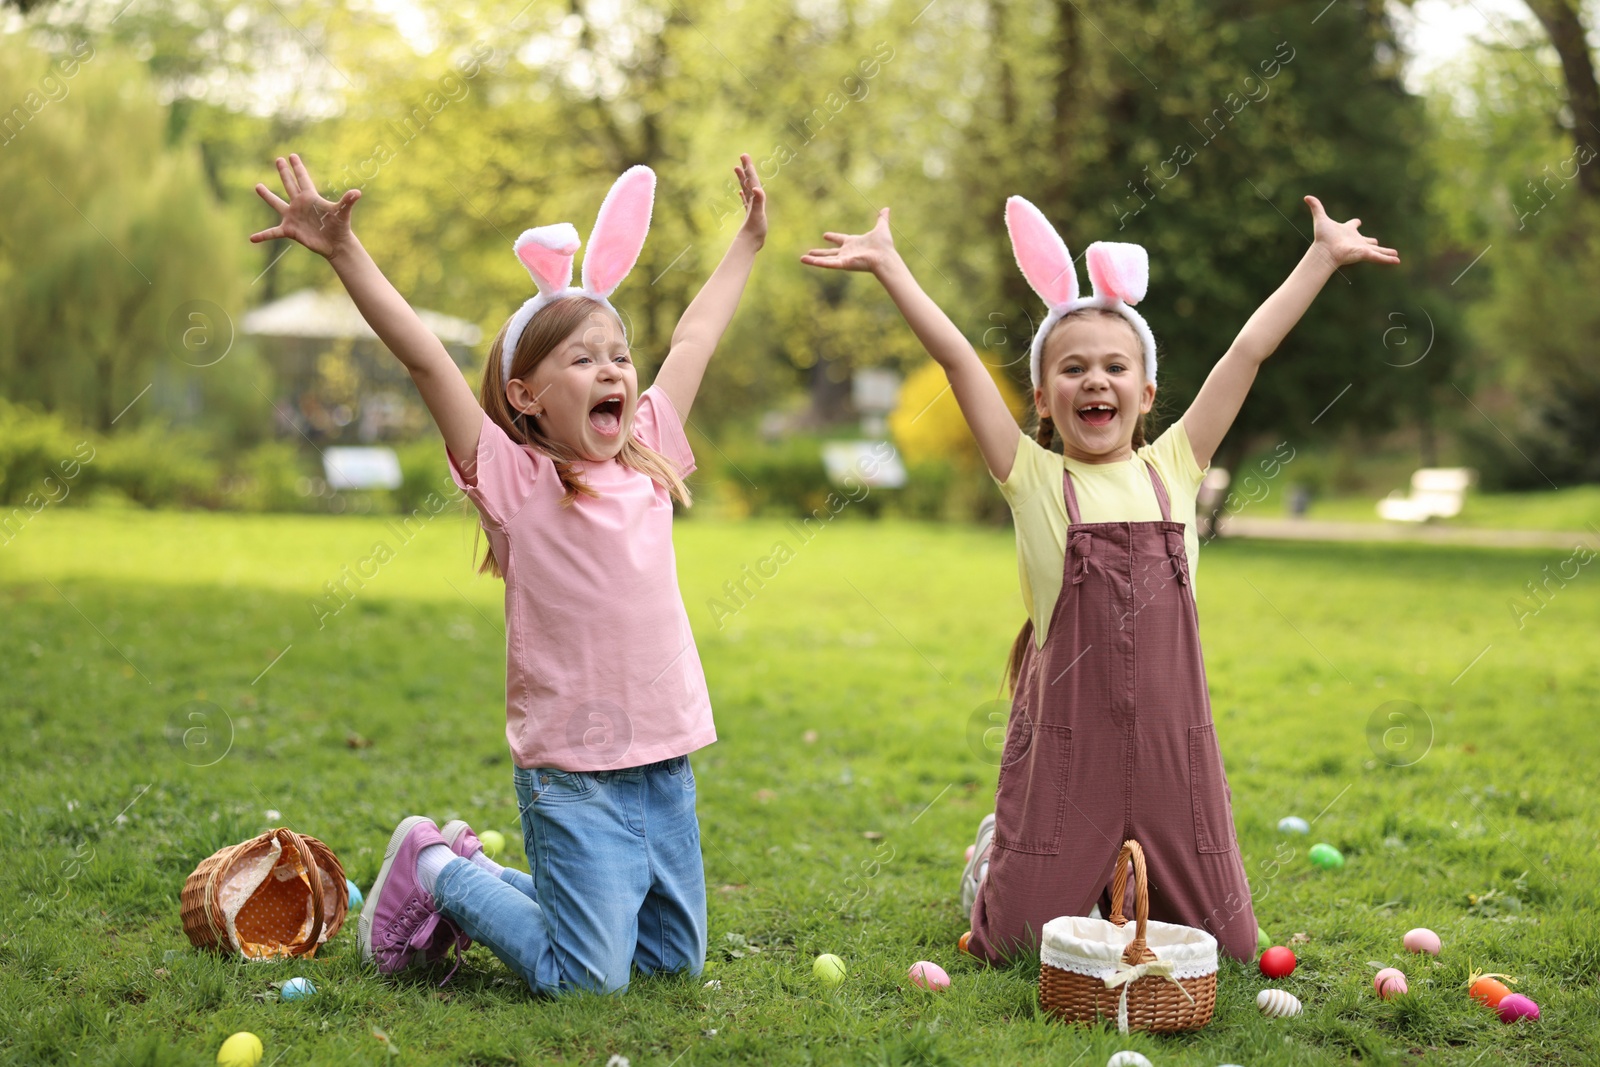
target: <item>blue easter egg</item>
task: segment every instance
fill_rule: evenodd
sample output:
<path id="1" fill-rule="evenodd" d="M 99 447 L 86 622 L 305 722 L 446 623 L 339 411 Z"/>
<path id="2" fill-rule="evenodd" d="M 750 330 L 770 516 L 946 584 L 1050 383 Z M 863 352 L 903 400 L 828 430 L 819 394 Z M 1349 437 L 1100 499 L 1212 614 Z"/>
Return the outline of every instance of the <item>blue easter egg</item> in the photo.
<path id="1" fill-rule="evenodd" d="M 1287 816 L 1279 820 L 1277 826 L 1280 833 L 1308 834 L 1310 827 L 1308 822 L 1299 816 Z"/>
<path id="2" fill-rule="evenodd" d="M 349 910 L 359 910 L 362 906 L 364 898 L 361 890 L 353 881 L 347 878 L 348 906 Z"/>
<path id="3" fill-rule="evenodd" d="M 286 981 L 281 988 L 279 997 L 283 1000 L 296 1000 L 311 996 L 316 992 L 314 985 L 307 979 L 303 977 L 295 977 Z"/>

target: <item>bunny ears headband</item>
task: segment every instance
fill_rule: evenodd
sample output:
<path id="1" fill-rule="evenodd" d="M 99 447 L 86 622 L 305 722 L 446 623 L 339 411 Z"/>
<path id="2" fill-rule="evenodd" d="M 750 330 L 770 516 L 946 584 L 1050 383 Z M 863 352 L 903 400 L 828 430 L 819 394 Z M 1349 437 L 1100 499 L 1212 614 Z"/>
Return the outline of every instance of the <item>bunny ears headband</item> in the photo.
<path id="1" fill-rule="evenodd" d="M 1064 242 L 1040 210 L 1024 198 L 1013 195 L 1006 202 L 1006 221 L 1017 263 L 1032 288 L 1050 308 L 1033 340 L 1031 350 L 1031 381 L 1036 388 L 1040 384 L 1042 347 L 1047 336 L 1065 315 L 1082 308 L 1100 308 L 1118 313 L 1130 323 L 1142 344 L 1147 381 L 1156 382 L 1156 342 L 1146 321 L 1131 307 L 1145 297 L 1149 274 L 1148 255 L 1142 246 L 1130 243 L 1092 242 L 1086 253 L 1087 267 L 1095 295 L 1081 298 L 1074 263 Z"/>
<path id="2" fill-rule="evenodd" d="M 610 308 L 609 298 L 635 265 L 648 231 L 651 218 L 656 177 L 650 168 L 640 165 L 628 169 L 616 180 L 604 199 L 590 237 L 590 244 L 582 265 L 582 287 L 572 287 L 573 257 L 582 243 L 575 227 L 566 222 L 525 230 L 513 244 L 514 251 L 535 282 L 539 294 L 527 300 L 510 320 L 502 347 L 503 384 L 509 384 L 512 359 L 519 337 L 535 313 L 555 299 L 573 295 L 587 296 Z"/>

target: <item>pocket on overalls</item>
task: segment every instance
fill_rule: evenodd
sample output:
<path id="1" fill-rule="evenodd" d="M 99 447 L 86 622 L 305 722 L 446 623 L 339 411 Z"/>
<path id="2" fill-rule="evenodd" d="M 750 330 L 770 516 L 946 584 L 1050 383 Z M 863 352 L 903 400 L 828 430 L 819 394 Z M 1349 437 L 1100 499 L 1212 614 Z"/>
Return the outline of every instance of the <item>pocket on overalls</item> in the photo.
<path id="1" fill-rule="evenodd" d="M 1030 722 L 1024 717 L 1012 725 L 1003 753 L 1000 786 L 997 791 L 995 846 L 1020 852 L 1053 855 L 1059 852 L 1068 794 L 1071 747 L 1071 728 L 1063 726 Z"/>
<path id="2" fill-rule="evenodd" d="M 1189 728 L 1189 758 L 1190 784 L 1197 853 L 1227 853 L 1236 847 L 1230 797 L 1215 736 L 1214 724 Z"/>

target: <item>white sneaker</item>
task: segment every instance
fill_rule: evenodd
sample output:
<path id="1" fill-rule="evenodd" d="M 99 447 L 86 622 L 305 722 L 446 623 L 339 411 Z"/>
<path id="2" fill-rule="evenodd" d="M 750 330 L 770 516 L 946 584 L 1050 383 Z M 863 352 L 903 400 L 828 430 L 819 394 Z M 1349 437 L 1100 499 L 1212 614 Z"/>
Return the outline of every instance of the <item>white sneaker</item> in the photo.
<path id="1" fill-rule="evenodd" d="M 980 822 L 974 844 L 970 851 L 962 877 L 960 890 L 962 914 L 970 916 L 983 877 L 987 874 L 990 847 L 994 835 L 995 813 L 989 813 Z"/>

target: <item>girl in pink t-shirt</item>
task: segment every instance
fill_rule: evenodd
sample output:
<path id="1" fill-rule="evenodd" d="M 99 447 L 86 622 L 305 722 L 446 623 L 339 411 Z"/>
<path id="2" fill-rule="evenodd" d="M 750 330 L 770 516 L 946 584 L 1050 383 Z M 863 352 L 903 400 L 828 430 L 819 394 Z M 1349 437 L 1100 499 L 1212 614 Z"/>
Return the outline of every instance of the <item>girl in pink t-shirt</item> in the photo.
<path id="1" fill-rule="evenodd" d="M 253 235 L 251 241 L 291 238 L 328 259 L 376 335 L 408 369 L 444 438 L 452 476 L 477 506 L 489 545 L 481 568 L 506 581 L 507 728 L 531 877 L 492 862 L 467 824 L 407 816 L 395 830 L 360 918 L 360 949 L 386 974 L 480 939 L 540 993 L 625 990 L 631 970 L 701 972 L 707 947 L 705 891 L 690 753 L 716 740 L 706 685 L 677 582 L 671 531 L 674 498 L 686 506 L 694 459 L 682 427 L 710 358 L 731 319 L 766 233 L 765 197 L 749 155 L 734 169 L 747 215 L 728 252 L 681 318 L 654 384 L 641 394 L 623 323 L 608 299 L 638 260 L 653 208 L 655 174 L 641 165 L 622 174 L 603 201 L 583 261 L 581 286 L 570 285 L 579 233 L 568 223 L 525 230 L 513 247 L 539 291 L 511 316 L 491 346 L 480 394 L 475 398 L 443 347 L 374 264 L 350 228 L 355 189 L 335 203 L 320 198 L 299 156 L 276 160 L 288 202 L 258 184 L 255 189 L 282 217 L 279 225 Z"/>

